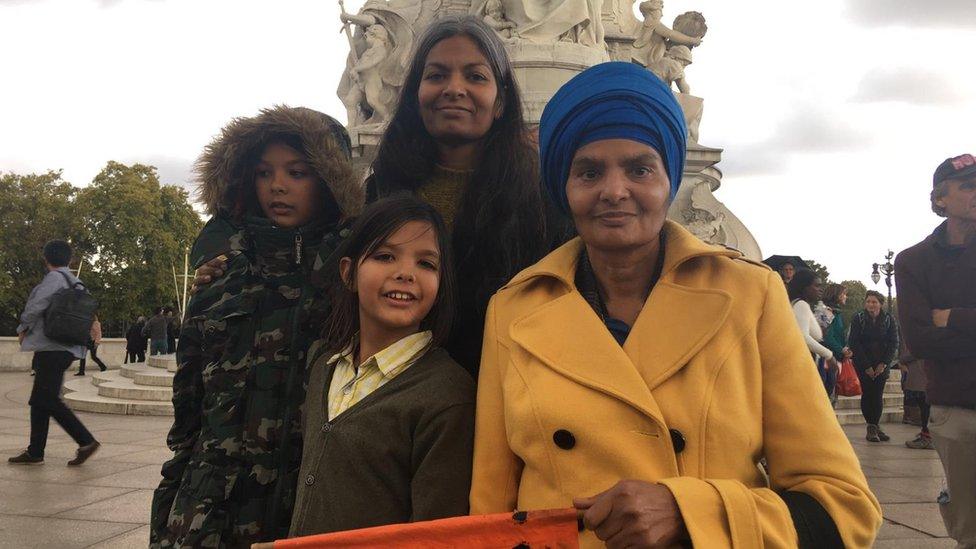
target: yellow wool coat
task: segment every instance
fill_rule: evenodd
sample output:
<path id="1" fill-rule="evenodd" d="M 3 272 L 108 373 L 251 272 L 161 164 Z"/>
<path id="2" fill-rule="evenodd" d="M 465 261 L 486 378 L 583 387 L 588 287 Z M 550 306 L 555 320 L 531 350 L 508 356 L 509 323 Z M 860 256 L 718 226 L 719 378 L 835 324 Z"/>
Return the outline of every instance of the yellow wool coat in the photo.
<path id="1" fill-rule="evenodd" d="M 798 537 L 788 509 L 776 492 L 787 490 L 805 492 L 817 500 L 833 518 L 847 547 L 870 547 L 881 522 L 880 506 L 870 491 L 852 448 L 838 424 L 795 321 L 781 278 L 770 270 L 741 259 L 739 252 L 705 244 L 675 223 L 666 222 L 663 270 L 622 348 L 573 285 L 582 242 L 576 238 L 521 273 L 494 296 L 488 310 L 478 392 L 471 504 L 471 514 L 571 507 L 573 497 L 594 495 L 627 478 L 662 483 L 673 492 L 695 547 L 796 547 Z M 580 536 L 583 548 L 603 545 L 590 531 Z M 770 473 L 768 480 L 756 463 L 766 456 Z M 684 449 L 678 453 L 673 439 L 684 439 Z"/>

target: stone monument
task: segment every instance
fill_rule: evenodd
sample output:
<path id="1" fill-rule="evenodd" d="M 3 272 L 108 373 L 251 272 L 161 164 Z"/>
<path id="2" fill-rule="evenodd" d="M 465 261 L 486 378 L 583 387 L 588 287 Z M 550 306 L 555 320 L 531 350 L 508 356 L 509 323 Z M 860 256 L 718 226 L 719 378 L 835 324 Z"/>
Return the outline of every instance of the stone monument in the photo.
<path id="1" fill-rule="evenodd" d="M 640 64 L 677 89 L 674 93 L 685 114 L 689 135 L 684 182 L 669 211 L 669 216 L 704 240 L 738 249 L 751 259 L 762 259 L 760 247 L 743 223 L 712 194 L 721 186 L 721 172 L 715 167 L 721 160 L 722 150 L 699 144 L 699 129 L 704 109 L 704 99 L 693 94 L 687 75 L 694 49 L 702 44 L 708 28 L 703 14 L 691 10 L 677 16 L 670 28 L 663 22 L 664 0 L 643 0 L 638 7 L 644 21 L 636 19 L 633 9 L 634 0 L 368 0 L 357 14 L 348 14 L 339 0 L 340 16 L 351 48 L 337 94 L 346 106 L 354 152 L 354 161 L 365 174 L 400 92 L 414 42 L 432 20 L 445 16 L 470 14 L 483 19 L 504 41 L 522 92 L 526 121 L 535 128 L 546 104 L 558 88 L 584 69 L 610 59 Z"/>

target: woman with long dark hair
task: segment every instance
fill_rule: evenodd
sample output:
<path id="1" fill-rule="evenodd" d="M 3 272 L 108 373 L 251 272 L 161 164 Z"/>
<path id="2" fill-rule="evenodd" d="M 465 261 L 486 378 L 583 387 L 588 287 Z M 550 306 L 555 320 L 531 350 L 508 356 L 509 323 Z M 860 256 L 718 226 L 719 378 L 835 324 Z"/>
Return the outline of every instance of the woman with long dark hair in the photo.
<path id="1" fill-rule="evenodd" d="M 456 272 L 459 285 L 458 317 L 446 346 L 451 355 L 474 376 L 478 369 L 485 312 L 489 298 L 516 273 L 541 258 L 562 235 L 546 228 L 555 218 L 545 212 L 540 190 L 538 157 L 523 119 L 520 94 L 507 53 L 495 32 L 476 17 L 448 17 L 434 22 L 419 40 L 395 111 L 382 139 L 367 184 L 367 201 L 405 190 L 422 197 L 441 213 L 452 232 Z"/>
<path id="2" fill-rule="evenodd" d="M 848 340 L 850 348 L 853 354 L 852 359 L 862 388 L 861 409 L 867 425 L 866 439 L 871 442 L 880 442 L 887 441 L 891 438 L 881 430 L 879 423 L 882 414 L 884 389 L 889 376 L 890 365 L 896 356 L 899 348 L 898 329 L 893 317 L 882 309 L 885 301 L 884 295 L 870 289 L 865 296 L 864 309 L 855 314 L 851 321 L 851 327 Z"/>
<path id="3" fill-rule="evenodd" d="M 788 284 L 788 295 L 793 306 L 793 312 L 807 346 L 817 364 L 821 379 L 827 379 L 829 373 L 837 371 L 839 367 L 832 351 L 824 345 L 824 334 L 814 314 L 813 309 L 821 300 L 822 294 L 821 281 L 813 271 L 806 269 L 800 269 L 792 278 Z"/>

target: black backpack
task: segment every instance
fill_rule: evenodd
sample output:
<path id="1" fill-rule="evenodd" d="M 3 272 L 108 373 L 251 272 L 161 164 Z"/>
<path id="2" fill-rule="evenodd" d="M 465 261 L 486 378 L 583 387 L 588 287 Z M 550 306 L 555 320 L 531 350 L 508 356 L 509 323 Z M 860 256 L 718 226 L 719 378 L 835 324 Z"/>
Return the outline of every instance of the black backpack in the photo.
<path id="1" fill-rule="evenodd" d="M 72 283 L 70 277 L 63 272 L 58 271 L 65 279 L 70 287 L 59 290 L 52 295 L 49 307 L 45 310 L 44 325 L 44 333 L 46 337 L 57 342 L 69 345 L 86 345 L 90 339 L 90 332 L 98 305 L 96 300 L 80 281 Z"/>

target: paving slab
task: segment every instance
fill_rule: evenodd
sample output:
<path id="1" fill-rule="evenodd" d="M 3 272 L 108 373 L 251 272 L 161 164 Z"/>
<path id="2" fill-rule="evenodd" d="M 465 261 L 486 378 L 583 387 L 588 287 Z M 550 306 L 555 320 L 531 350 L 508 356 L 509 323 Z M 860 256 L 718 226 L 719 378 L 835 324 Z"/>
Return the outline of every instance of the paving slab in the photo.
<path id="1" fill-rule="evenodd" d="M 112 539 L 121 534 L 132 531 L 134 525 L 127 523 L 117 523 L 101 521 L 70 520 L 47 517 L 43 518 L 25 516 L 0 515 L 0 546 L 5 547 L 57 549 L 81 549 L 106 539 Z M 125 547 L 146 547 L 148 542 L 138 546 L 134 544 Z"/>
<path id="2" fill-rule="evenodd" d="M 877 541 L 888 540 L 911 539 L 932 539 L 931 535 L 909 528 L 908 527 L 885 520 L 876 538 Z"/>
<path id="3" fill-rule="evenodd" d="M 907 478 L 879 477 L 871 477 L 868 482 L 877 496 L 877 491 L 883 489 L 896 493 L 894 502 L 905 503 L 935 503 L 943 485 L 943 477 L 911 477 Z"/>
<path id="4" fill-rule="evenodd" d="M 118 458 L 126 461 L 147 464 L 156 464 L 160 466 L 166 461 L 173 457 L 173 452 L 164 445 L 159 447 L 132 453 L 124 454 Z"/>
<path id="5" fill-rule="evenodd" d="M 3 496 L 0 500 L 0 515 L 16 515 L 45 517 L 128 493 L 132 489 L 108 487 L 93 487 L 78 485 L 32 482 L 0 479 L 0 492 Z M 2 464 L 8 467 L 38 467 L 36 466 L 17 466 Z"/>
<path id="6" fill-rule="evenodd" d="M 937 458 L 930 460 L 910 460 L 906 459 L 884 460 L 877 460 L 866 462 L 862 459 L 862 468 L 868 476 L 882 477 L 909 478 L 914 477 L 940 477 L 945 474 L 941 463 Z"/>
<path id="7" fill-rule="evenodd" d="M 123 444 L 103 442 L 98 451 L 90 458 L 93 462 L 117 457 L 131 453 L 137 450 L 143 450 L 148 447 L 142 446 L 136 446 L 129 444 Z M 45 450 L 45 461 L 59 461 L 54 458 L 63 458 L 74 459 L 79 445 L 72 440 L 52 443 L 50 441 Z M 99 436 L 98 431 L 88 426 L 97 440 Z"/>
<path id="8" fill-rule="evenodd" d="M 94 457 L 82 466 L 76 467 L 70 467 L 66 465 L 66 459 L 45 457 L 45 464 L 28 466 L 8 464 L 6 459 L 20 452 L 0 452 L 0 479 L 4 479 L 28 482 L 37 482 L 69 485 L 83 482 L 92 479 L 120 473 L 145 466 L 145 464 L 103 460 L 99 461 Z"/>
<path id="9" fill-rule="evenodd" d="M 880 540 L 875 543 L 874 548 L 877 549 L 950 549 L 956 547 L 956 543 L 952 540 L 948 538 L 929 538 L 927 539 L 898 539 Z"/>
<path id="10" fill-rule="evenodd" d="M 118 496 L 102 500 L 80 507 L 59 513 L 56 518 L 67 518 L 83 520 L 117 522 L 123 522 L 135 524 L 148 524 L 150 516 L 150 507 L 153 491 L 147 489 L 131 491 Z"/>
<path id="11" fill-rule="evenodd" d="M 888 504 L 884 506 L 884 516 L 893 522 L 921 531 L 936 537 L 947 537 L 947 532 L 936 503 L 902 503 L 898 504 Z"/>
<path id="12" fill-rule="evenodd" d="M 149 543 L 149 527 L 148 526 L 142 526 L 120 535 L 90 546 L 88 549 L 119 549 L 142 548 L 147 547 Z"/>
<path id="13" fill-rule="evenodd" d="M 142 465 L 130 470 L 83 480 L 78 483 L 91 486 L 102 486 L 126 488 L 155 489 L 162 478 L 159 465 L 154 464 L 150 465 Z"/>
<path id="14" fill-rule="evenodd" d="M 147 432 L 142 430 L 120 429 L 99 429 L 96 438 L 102 443 L 113 443 L 140 446 L 154 447 L 159 445 L 159 435 L 154 432 Z"/>

